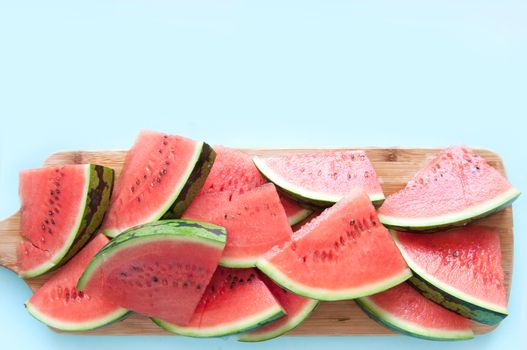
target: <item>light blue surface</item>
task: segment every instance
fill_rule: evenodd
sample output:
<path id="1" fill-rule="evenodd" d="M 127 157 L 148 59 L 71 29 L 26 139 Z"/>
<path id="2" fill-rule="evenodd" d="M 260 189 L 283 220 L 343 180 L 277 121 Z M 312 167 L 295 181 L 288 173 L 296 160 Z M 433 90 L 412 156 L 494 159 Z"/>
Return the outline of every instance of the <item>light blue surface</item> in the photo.
<path id="1" fill-rule="evenodd" d="M 527 193 L 526 136 L 527 100 L 527 5 L 525 1 L 439 1 L 427 4 L 422 1 L 365 2 L 331 1 L 178 1 L 172 0 L 0 1 L 0 218 L 18 209 L 17 174 L 20 169 L 38 167 L 49 153 L 62 149 L 105 149 L 129 147 L 140 128 L 156 129 L 232 146 L 334 146 L 373 145 L 444 146 L 456 143 L 492 148 L 504 158 L 511 182 Z M 523 196 L 514 205 L 516 239 L 515 266 L 509 316 L 495 332 L 463 343 L 435 343 L 404 337 L 338 337 L 282 338 L 271 343 L 248 345 L 236 343 L 235 339 L 198 340 L 179 337 L 83 337 L 56 334 L 29 316 L 22 307 L 31 292 L 19 278 L 5 269 L 0 269 L 0 348 L 75 349 L 175 349 L 212 348 L 339 349 L 380 348 L 403 349 L 517 349 L 527 343 L 526 270 L 526 202 Z"/>

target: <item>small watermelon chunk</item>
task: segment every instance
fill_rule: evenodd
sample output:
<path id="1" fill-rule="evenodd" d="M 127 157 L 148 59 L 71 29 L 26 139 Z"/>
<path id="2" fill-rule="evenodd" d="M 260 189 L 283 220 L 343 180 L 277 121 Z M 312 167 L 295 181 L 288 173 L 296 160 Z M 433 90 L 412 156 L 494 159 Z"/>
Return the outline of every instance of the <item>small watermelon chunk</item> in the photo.
<path id="1" fill-rule="evenodd" d="M 505 177 L 492 167 L 482 158 L 466 147 L 455 146 L 445 149 L 433 160 L 417 173 L 404 189 L 389 196 L 379 210 L 379 218 L 384 225 L 394 229 L 418 231 L 431 230 L 462 225 L 472 220 L 483 217 L 500 210 L 511 204 L 521 193 L 509 183 Z"/>
<path id="2" fill-rule="evenodd" d="M 283 309 L 254 269 L 231 269 L 218 267 L 207 289 L 195 311 L 191 319 L 187 324 L 166 322 L 158 319 L 152 319 L 156 324 L 168 331 L 182 335 L 197 337 L 213 337 L 242 332 L 269 322 L 281 317 L 285 314 Z"/>
<path id="3" fill-rule="evenodd" d="M 342 300 L 355 298 L 381 292 L 402 282 L 410 277 L 411 273 L 385 227 L 380 224 L 373 206 L 368 195 L 362 189 L 351 193 L 332 207 L 327 209 L 293 234 L 292 239 L 279 247 L 275 247 L 257 262 L 257 267 L 279 284 L 297 294 L 317 300 Z"/>
<path id="4" fill-rule="evenodd" d="M 179 218 L 201 188 L 214 162 L 215 154 L 211 147 L 207 144 L 179 136 L 171 135 L 148 131 L 141 131 L 133 147 L 128 151 L 122 171 L 118 179 L 107 216 L 103 224 L 103 232 L 110 237 L 115 237 L 120 233 L 134 226 L 158 220 Z"/>
<path id="5" fill-rule="evenodd" d="M 257 261 L 261 256 L 275 245 L 280 244 L 290 239 L 292 231 L 274 185 L 269 183 L 242 194 L 237 195 L 231 202 L 224 193 L 212 193 L 202 197 L 201 207 L 191 206 L 184 214 L 183 218 L 209 222 L 225 227 L 228 233 L 227 241 L 220 264 L 227 267 L 254 267 Z"/>
<path id="6" fill-rule="evenodd" d="M 20 232 L 22 239 L 17 248 L 17 262 L 19 274 L 25 278 L 31 278 L 42 274 L 65 263 L 87 243 L 100 226 L 109 203 L 113 186 L 114 174 L 112 169 L 97 165 L 89 164 L 69 165 L 29 170 L 20 173 L 20 186 L 19 190 L 21 202 L 20 217 Z"/>
<path id="7" fill-rule="evenodd" d="M 361 308 L 373 319 L 393 330 L 397 332 L 416 337 L 432 340 L 461 340 L 473 338 L 473 334 L 469 320 L 454 313 L 436 304 L 423 296 L 406 282 L 401 284 L 381 293 L 357 299 L 355 300 Z"/>
<path id="8" fill-rule="evenodd" d="M 127 310 L 107 300 L 104 296 L 98 297 L 84 293 L 76 289 L 77 282 L 86 267 L 98 251 L 108 242 L 108 238 L 101 234 L 95 237 L 90 243 L 69 262 L 49 278 L 39 290 L 27 301 L 25 305 L 29 313 L 37 319 L 51 327 L 66 331 L 81 331 L 97 328 L 122 318 L 127 314 Z"/>
<path id="9" fill-rule="evenodd" d="M 238 196 L 254 189 L 268 182 L 261 174 L 255 166 L 251 158 L 247 153 L 221 146 L 215 146 L 216 157 L 211 170 L 201 190 L 189 207 L 189 212 L 200 212 L 204 214 L 203 207 L 208 207 L 208 203 L 203 203 L 209 200 L 209 194 L 218 193 L 223 193 L 230 202 Z M 291 200 L 281 197 L 281 201 L 291 226 L 295 225 L 307 217 L 312 211 L 301 207 Z"/>
<path id="10" fill-rule="evenodd" d="M 186 220 L 165 220 L 138 226 L 124 232 L 105 246 L 93 259 L 80 279 L 77 288 L 82 291 L 95 296 L 103 295 L 106 299 L 124 308 L 172 322 L 185 323 L 189 321 L 218 263 L 225 244 L 226 234 L 224 228 L 215 225 Z"/>
<path id="11" fill-rule="evenodd" d="M 507 294 L 504 284 L 504 274 L 501 264 L 501 252 L 499 234 L 497 230 L 482 226 L 468 226 L 463 228 L 426 235 L 417 233 L 393 232 L 394 238 L 406 261 L 414 273 L 413 277 L 409 281 L 427 297 L 433 301 L 464 316 L 485 324 L 495 325 L 507 316 Z"/>
<path id="12" fill-rule="evenodd" d="M 286 315 L 274 321 L 255 329 L 240 335 L 238 340 L 246 342 L 253 342 L 269 340 L 285 334 L 295 328 L 303 322 L 311 313 L 315 309 L 319 302 L 316 300 L 303 297 L 295 294 L 279 286 L 264 274 L 260 274 L 261 278 L 285 311 Z"/>
<path id="13" fill-rule="evenodd" d="M 324 152 L 292 154 L 269 156 L 257 156 L 253 158 L 255 164 L 264 176 L 278 187 L 281 191 L 294 199 L 310 205 L 327 207 L 335 203 L 353 190 L 362 189 L 368 193 L 372 202 L 376 205 L 380 205 L 385 198 L 374 168 L 364 151 L 324 151 Z"/>

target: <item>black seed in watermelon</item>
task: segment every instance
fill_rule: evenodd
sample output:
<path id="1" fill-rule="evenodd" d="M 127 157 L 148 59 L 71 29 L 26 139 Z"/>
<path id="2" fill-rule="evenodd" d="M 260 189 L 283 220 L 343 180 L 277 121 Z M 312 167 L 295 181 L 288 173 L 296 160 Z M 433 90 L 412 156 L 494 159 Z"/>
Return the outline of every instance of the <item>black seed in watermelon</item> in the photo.
<path id="1" fill-rule="evenodd" d="M 114 237 L 128 228 L 161 219 L 168 219 L 179 218 L 201 188 L 214 162 L 215 153 L 208 144 L 179 136 L 171 135 L 148 131 L 142 131 L 138 137 L 134 145 L 127 154 L 123 168 L 117 182 L 108 213 L 103 224 L 103 231 L 107 236 Z"/>
<path id="2" fill-rule="evenodd" d="M 509 183 L 506 178 L 470 149 L 466 147 L 455 146 L 446 149 L 422 169 L 417 172 L 413 179 L 409 181 L 405 188 L 389 196 L 379 209 L 379 218 L 383 224 L 391 228 L 402 230 L 418 231 L 435 230 L 446 227 L 463 225 L 472 220 L 486 216 L 502 209 L 511 204 L 521 193 Z"/>
<path id="3" fill-rule="evenodd" d="M 122 318 L 127 314 L 127 310 L 122 308 L 115 304 L 110 302 L 103 296 L 96 297 L 76 289 L 77 282 L 90 261 L 101 248 L 108 242 L 108 238 L 103 235 L 99 234 L 71 260 L 47 280 L 44 284 L 25 304 L 29 313 L 42 322 L 53 328 L 68 331 L 81 331 L 97 328 Z"/>
<path id="4" fill-rule="evenodd" d="M 225 244 L 226 234 L 224 227 L 188 220 L 164 220 L 137 226 L 126 231 L 111 241 L 95 256 L 80 279 L 77 288 L 82 291 L 95 296 L 104 295 L 105 299 L 115 303 L 124 308 L 168 321 L 186 323 L 192 315 L 220 259 Z"/>
<path id="5" fill-rule="evenodd" d="M 501 264 L 501 252 L 499 234 L 497 230 L 482 226 L 468 226 L 463 228 L 431 234 L 400 232 L 394 231 L 393 236 L 405 259 L 414 274 L 409 281 L 427 297 L 433 301 L 466 317 L 485 324 L 495 325 L 507 316 L 507 294 L 504 284 L 504 274 Z"/>
<path id="6" fill-rule="evenodd" d="M 152 320 L 161 327 L 171 332 L 183 335 L 197 337 L 213 337 L 242 332 L 274 320 L 284 315 L 283 309 L 254 269 L 233 269 L 218 267 L 192 317 L 188 323 L 172 323 L 154 319 Z"/>
<path id="7" fill-rule="evenodd" d="M 340 300 L 351 299 L 380 292 L 399 284 L 410 277 L 411 273 L 386 228 L 379 223 L 375 210 L 366 192 L 359 190 L 351 193 L 303 226 L 293 234 L 292 239 L 281 246 L 275 247 L 258 260 L 257 267 L 277 283 L 297 294 L 317 300 Z"/>
<path id="8" fill-rule="evenodd" d="M 20 173 L 20 187 L 19 191 L 21 200 L 20 219 L 20 232 L 22 239 L 17 248 L 17 262 L 19 274 L 25 278 L 35 277 L 63 264 L 67 261 L 80 249 L 84 246 L 100 226 L 109 203 L 113 185 L 114 173 L 112 169 L 97 165 L 89 164 L 69 165 L 29 170 Z"/>
<path id="9" fill-rule="evenodd" d="M 373 295 L 356 299 L 356 301 L 359 305 L 370 317 L 391 329 L 397 332 L 416 337 L 432 340 L 461 340 L 473 338 L 473 334 L 469 320 L 438 305 L 423 296 L 411 286 L 407 283 L 403 283 L 386 291 Z"/>

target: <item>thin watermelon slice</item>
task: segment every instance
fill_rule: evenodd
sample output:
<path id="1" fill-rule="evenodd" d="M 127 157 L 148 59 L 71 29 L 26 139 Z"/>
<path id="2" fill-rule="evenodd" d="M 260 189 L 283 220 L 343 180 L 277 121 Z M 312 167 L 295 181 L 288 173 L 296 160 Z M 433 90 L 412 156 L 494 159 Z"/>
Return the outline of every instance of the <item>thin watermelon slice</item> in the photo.
<path id="1" fill-rule="evenodd" d="M 296 231 L 291 240 L 279 247 L 275 247 L 257 262 L 257 267 L 279 284 L 297 294 L 317 300 L 339 300 L 355 298 L 381 292 L 402 282 L 410 277 L 411 273 L 386 229 L 378 221 L 375 210 L 368 195 L 362 189 L 353 192 Z"/>
<path id="2" fill-rule="evenodd" d="M 240 335 L 238 340 L 246 342 L 253 342 L 269 340 L 285 334 L 295 328 L 303 322 L 311 313 L 315 309 L 319 302 L 315 300 L 299 296 L 279 286 L 264 274 L 260 274 L 260 276 L 273 295 L 278 301 L 285 311 L 286 315 L 274 321 L 255 329 Z"/>
<path id="3" fill-rule="evenodd" d="M 464 228 L 426 235 L 417 233 L 393 232 L 395 240 L 403 255 L 415 275 L 409 281 L 428 298 L 461 315 L 482 323 L 493 325 L 498 323 L 507 316 L 507 294 L 504 285 L 504 275 L 501 263 L 501 254 L 499 234 L 495 229 L 479 226 L 469 226 Z"/>
<path id="4" fill-rule="evenodd" d="M 201 190 L 189 207 L 189 212 L 198 212 L 205 213 L 202 208 L 208 207 L 208 203 L 202 203 L 208 201 L 209 194 L 218 193 L 223 193 L 227 201 L 232 201 L 238 195 L 243 194 L 256 188 L 268 182 L 261 174 L 255 166 L 251 158 L 247 153 L 221 146 L 214 146 L 216 157 L 211 170 Z M 311 212 L 311 210 L 301 207 L 293 201 L 286 198 L 280 197 L 281 201 L 291 226 L 296 224 L 306 218 Z"/>
<path id="5" fill-rule="evenodd" d="M 301 206 L 294 201 L 284 196 L 280 195 L 280 200 L 284 209 L 290 225 L 292 226 L 296 225 L 304 220 L 312 214 L 313 210 L 305 208 Z"/>
<path id="6" fill-rule="evenodd" d="M 97 328 L 122 318 L 127 314 L 127 310 L 120 307 L 110 302 L 103 297 L 95 297 L 77 290 L 76 285 L 85 268 L 96 253 L 108 242 L 108 238 L 101 234 L 95 237 L 91 242 L 68 263 L 48 279 L 44 285 L 27 301 L 25 305 L 29 313 L 37 319 L 51 327 L 66 331 L 81 331 Z"/>
<path id="7" fill-rule="evenodd" d="M 255 164 L 264 176 L 272 182 L 286 194 L 297 200 L 311 205 L 322 206 L 330 206 L 342 198 L 351 191 L 355 189 L 362 189 L 366 191 L 375 205 L 380 205 L 385 198 L 374 168 L 364 151 L 326 151 L 324 152 L 292 154 L 272 156 L 257 156 L 253 159 Z"/>
<path id="8" fill-rule="evenodd" d="M 201 203 L 200 207 L 192 205 L 184 214 L 183 218 L 209 222 L 225 227 L 228 233 L 227 241 L 220 264 L 227 267 L 254 267 L 257 261 L 261 256 L 275 245 L 280 244 L 290 239 L 292 231 L 274 185 L 269 183 L 256 188 L 243 194 L 239 194 L 231 201 L 227 200 L 224 193 L 213 193 L 201 196 Z"/>
<path id="9" fill-rule="evenodd" d="M 80 279 L 77 288 L 94 296 L 103 295 L 106 299 L 127 309 L 173 322 L 185 323 L 189 321 L 217 265 L 224 247 L 226 236 L 225 229 L 215 225 L 185 220 L 165 220 L 142 225 L 126 231 L 106 245 L 93 259 Z"/>
<path id="10" fill-rule="evenodd" d="M 191 319 L 187 324 L 166 322 L 158 319 L 152 319 L 156 324 L 168 331 L 182 335 L 197 337 L 213 337 L 242 332 L 274 320 L 284 315 L 283 309 L 254 269 L 230 269 L 218 267 L 207 289 L 195 311 Z"/>
<path id="11" fill-rule="evenodd" d="M 121 174 L 117 182 L 108 213 L 103 226 L 103 232 L 110 237 L 115 237 L 120 233 L 134 226 L 154 221 L 162 218 L 166 219 L 179 218 L 201 188 L 214 162 L 215 153 L 208 144 L 177 136 L 148 131 L 141 131 L 134 145 L 127 154 Z"/>
<path id="12" fill-rule="evenodd" d="M 363 310 L 373 319 L 393 330 L 397 332 L 416 337 L 432 340 L 461 340 L 473 338 L 473 334 L 469 320 L 454 313 L 436 304 L 423 296 L 406 282 L 401 284 L 381 293 L 357 299 L 355 300 Z"/>
<path id="13" fill-rule="evenodd" d="M 468 148 L 456 146 L 448 148 L 443 151 L 425 167 L 419 171 L 404 189 L 389 196 L 379 210 L 379 218 L 383 224 L 389 227 L 402 230 L 429 230 L 462 225 L 472 220 L 486 216 L 507 206 L 519 196 L 519 191 L 510 184 L 505 177 L 483 159 Z"/>
<path id="14" fill-rule="evenodd" d="M 85 245 L 100 226 L 109 203 L 113 185 L 114 174 L 112 169 L 97 165 L 85 164 L 81 165 L 70 165 L 29 170 L 20 173 L 20 186 L 19 190 L 21 202 L 20 217 L 20 233 L 23 239 L 18 245 L 17 254 L 17 262 L 20 275 L 25 278 L 35 277 L 63 264 Z"/>

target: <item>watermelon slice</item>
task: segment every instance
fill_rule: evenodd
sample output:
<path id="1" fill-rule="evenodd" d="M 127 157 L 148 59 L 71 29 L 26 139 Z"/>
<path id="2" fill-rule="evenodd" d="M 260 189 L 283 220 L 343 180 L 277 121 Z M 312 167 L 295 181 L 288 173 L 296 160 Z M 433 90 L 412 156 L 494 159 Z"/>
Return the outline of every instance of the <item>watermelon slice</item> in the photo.
<path id="1" fill-rule="evenodd" d="M 305 208 L 301 206 L 292 200 L 284 196 L 280 195 L 280 200 L 284 209 L 290 225 L 292 226 L 296 225 L 304 220 L 312 214 L 313 210 Z"/>
<path id="2" fill-rule="evenodd" d="M 284 310 L 260 278 L 254 269 L 230 269 L 218 267 L 207 289 L 188 324 L 177 323 L 171 323 L 156 319 L 152 319 L 156 324 L 168 331 L 182 335 L 197 337 L 211 337 L 237 333 L 256 327 L 283 316 Z"/>
<path id="3" fill-rule="evenodd" d="M 85 164 L 45 168 L 24 171 L 20 173 L 20 186 L 19 190 L 21 202 L 20 217 L 20 233 L 23 239 L 19 244 L 17 250 L 17 262 L 20 275 L 25 278 L 35 277 L 63 264 L 85 245 L 100 226 L 109 203 L 113 185 L 114 174 L 112 169 L 97 165 Z"/>
<path id="4" fill-rule="evenodd" d="M 103 297 L 97 297 L 78 291 L 75 287 L 79 278 L 92 258 L 109 240 L 101 234 L 95 237 L 92 241 L 67 264 L 48 279 L 44 285 L 27 301 L 25 305 L 29 313 L 37 319 L 51 327 L 67 331 L 81 331 L 97 328 L 124 317 L 128 311 L 110 302 Z"/>
<path id="5" fill-rule="evenodd" d="M 275 247 L 257 262 L 257 267 L 279 284 L 297 294 L 319 300 L 336 300 L 351 299 L 380 292 L 396 285 L 409 278 L 411 273 L 386 229 L 378 221 L 375 210 L 368 195 L 362 189 L 351 193 L 332 207 L 327 209 L 323 213 L 306 224 L 293 234 L 292 239 L 279 247 Z"/>
<path id="6" fill-rule="evenodd" d="M 200 192 L 190 205 L 189 210 L 192 212 L 200 212 L 204 215 L 203 207 L 208 207 L 208 203 L 202 203 L 208 201 L 208 194 L 217 193 L 224 193 L 227 201 L 232 201 L 236 196 L 252 190 L 268 182 L 261 174 L 255 166 L 250 156 L 244 152 L 220 146 L 215 146 L 216 157 L 211 170 Z M 280 197 L 281 201 L 291 226 L 297 224 L 308 216 L 312 212 L 309 209 L 303 208 L 290 199 Z"/>
<path id="7" fill-rule="evenodd" d="M 192 205 L 184 214 L 183 218 L 209 222 L 225 227 L 228 233 L 227 241 L 220 264 L 227 267 L 254 267 L 259 258 L 276 244 L 280 244 L 290 239 L 292 231 L 275 188 L 273 184 L 265 184 L 243 194 L 239 194 L 231 201 L 226 200 L 225 193 L 213 193 L 201 196 L 201 207 Z"/>
<path id="8" fill-rule="evenodd" d="M 325 152 L 294 154 L 271 156 L 257 156 L 253 159 L 255 164 L 264 176 L 272 182 L 286 194 L 299 201 L 316 206 L 329 206 L 335 203 L 352 190 L 360 188 L 366 191 L 375 205 L 380 205 L 385 198 L 374 168 L 364 151 L 326 151 Z"/>
<path id="9" fill-rule="evenodd" d="M 383 224 L 389 227 L 402 230 L 429 230 L 462 225 L 471 220 L 483 217 L 500 210 L 514 201 L 521 194 L 497 170 L 492 167 L 482 158 L 466 147 L 450 147 L 441 152 L 435 159 L 417 173 L 404 189 L 389 196 L 379 210 L 379 218 Z"/>
<path id="10" fill-rule="evenodd" d="M 124 308 L 173 322 L 185 323 L 189 321 L 217 265 L 224 247 L 226 236 L 224 228 L 215 225 L 185 220 L 168 220 L 150 223 L 127 230 L 103 248 L 93 259 L 80 279 L 77 288 L 95 296 L 103 295 L 106 299 Z"/>
<path id="11" fill-rule="evenodd" d="M 432 340 L 460 340 L 473 338 L 473 333 L 471 329 L 469 320 L 454 313 L 436 304 L 423 296 L 406 282 L 399 285 L 381 293 L 370 296 L 357 299 L 356 300 L 359 305 L 370 317 L 391 329 L 397 332 L 416 337 Z"/>
<path id="12" fill-rule="evenodd" d="M 108 214 L 103 225 L 103 232 L 110 237 L 114 237 L 131 227 L 163 218 L 167 219 L 180 217 L 183 212 L 200 190 L 207 176 L 214 161 L 215 153 L 208 144 L 192 140 L 179 136 L 167 135 L 155 132 L 142 131 L 138 137 L 134 145 L 127 154 L 124 165 L 113 195 Z"/>
<path id="13" fill-rule="evenodd" d="M 504 285 L 504 275 L 501 263 L 501 254 L 499 234 L 496 230 L 481 226 L 469 226 L 464 228 L 428 235 L 416 233 L 393 232 L 395 240 L 403 255 L 415 275 L 409 281 L 427 297 L 433 301 L 464 316 L 479 322 L 494 325 L 498 323 L 507 316 L 507 294 Z"/>
<path id="14" fill-rule="evenodd" d="M 295 328 L 307 318 L 311 312 L 315 309 L 319 302 L 312 299 L 302 297 L 290 292 L 276 284 L 269 278 L 261 273 L 260 276 L 273 295 L 279 302 L 285 311 L 286 315 L 277 320 L 245 333 L 239 336 L 239 341 L 250 342 L 263 341 L 272 339 L 284 334 Z"/>

